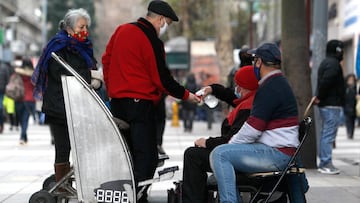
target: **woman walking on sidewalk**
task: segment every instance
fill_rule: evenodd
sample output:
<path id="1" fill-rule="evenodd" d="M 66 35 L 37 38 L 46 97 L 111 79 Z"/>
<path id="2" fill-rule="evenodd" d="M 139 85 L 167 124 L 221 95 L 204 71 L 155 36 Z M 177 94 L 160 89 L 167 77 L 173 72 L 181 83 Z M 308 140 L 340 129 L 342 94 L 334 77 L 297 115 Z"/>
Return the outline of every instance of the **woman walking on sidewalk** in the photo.
<path id="1" fill-rule="evenodd" d="M 35 101 L 33 97 L 33 91 L 34 87 L 31 83 L 31 76 L 34 70 L 32 61 L 29 59 L 24 59 L 23 58 L 21 67 L 15 67 L 15 72 L 21 76 L 23 82 L 24 88 L 24 96 L 21 100 L 17 101 L 15 101 L 15 105 L 16 117 L 19 123 L 21 128 L 20 137 L 20 145 L 22 145 L 27 144 L 28 140 L 27 132 L 29 119 L 30 115 L 34 112 L 35 106 Z"/>

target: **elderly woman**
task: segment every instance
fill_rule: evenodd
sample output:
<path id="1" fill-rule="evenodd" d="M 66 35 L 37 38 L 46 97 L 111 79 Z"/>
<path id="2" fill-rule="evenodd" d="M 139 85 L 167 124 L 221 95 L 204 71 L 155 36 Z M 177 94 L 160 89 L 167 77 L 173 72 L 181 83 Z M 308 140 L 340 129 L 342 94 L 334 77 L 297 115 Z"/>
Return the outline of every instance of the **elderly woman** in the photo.
<path id="1" fill-rule="evenodd" d="M 57 62 L 51 56 L 51 52 L 54 52 L 66 61 L 90 84 L 91 80 L 91 70 L 96 68 L 96 61 L 93 55 L 92 43 L 88 38 L 88 28 L 91 22 L 90 17 L 86 10 L 81 8 L 69 10 L 59 24 L 59 32 L 52 38 L 44 49 L 33 75 L 32 76 L 32 81 L 35 86 L 34 95 L 35 99 L 43 99 L 43 103 L 42 110 L 45 114 L 45 122 L 49 125 L 51 134 L 54 138 L 55 150 L 55 165 L 54 163 L 56 181 L 58 181 L 70 171 L 69 154 L 70 156 L 70 144 L 66 118 L 65 113 L 65 108 L 61 80 L 61 76 L 70 74 Z"/>

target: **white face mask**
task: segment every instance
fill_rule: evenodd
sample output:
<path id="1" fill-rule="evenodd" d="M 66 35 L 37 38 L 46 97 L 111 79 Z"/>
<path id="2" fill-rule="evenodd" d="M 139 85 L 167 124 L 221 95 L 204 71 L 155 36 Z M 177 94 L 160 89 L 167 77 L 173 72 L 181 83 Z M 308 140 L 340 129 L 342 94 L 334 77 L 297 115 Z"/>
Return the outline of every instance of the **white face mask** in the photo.
<path id="1" fill-rule="evenodd" d="M 161 28 L 160 26 L 159 37 L 161 36 L 166 32 L 168 25 L 165 19 L 165 22 L 163 26 Z"/>

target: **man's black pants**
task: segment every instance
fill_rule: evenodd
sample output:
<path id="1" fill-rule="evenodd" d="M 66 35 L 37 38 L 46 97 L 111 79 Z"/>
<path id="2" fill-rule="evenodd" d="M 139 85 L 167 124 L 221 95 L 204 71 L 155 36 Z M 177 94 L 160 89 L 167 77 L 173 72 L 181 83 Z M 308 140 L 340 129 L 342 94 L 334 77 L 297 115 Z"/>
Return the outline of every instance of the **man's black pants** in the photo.
<path id="1" fill-rule="evenodd" d="M 209 160 L 209 155 L 211 150 L 205 148 L 195 147 L 191 147 L 185 150 L 184 157 L 183 175 L 182 192 L 182 203 L 201 203 L 206 202 L 207 196 L 207 179 L 208 177 L 207 172 L 211 172 Z"/>
<path id="2" fill-rule="evenodd" d="M 111 105 L 111 111 L 114 116 L 125 121 L 130 124 L 130 129 L 121 132 L 125 138 L 132 156 L 134 167 L 135 183 L 153 178 L 157 165 L 158 159 L 158 155 L 156 143 L 156 131 L 154 107 L 153 102 L 148 100 L 141 100 L 126 98 L 122 99 L 112 99 L 110 103 Z M 138 191 L 141 188 L 137 188 Z"/>

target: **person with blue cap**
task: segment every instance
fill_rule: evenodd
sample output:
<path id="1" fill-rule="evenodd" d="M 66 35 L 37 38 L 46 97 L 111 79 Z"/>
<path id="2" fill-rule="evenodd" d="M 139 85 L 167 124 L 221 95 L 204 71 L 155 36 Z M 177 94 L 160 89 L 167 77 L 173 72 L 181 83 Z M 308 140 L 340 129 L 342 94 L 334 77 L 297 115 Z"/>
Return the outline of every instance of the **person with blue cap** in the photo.
<path id="1" fill-rule="evenodd" d="M 152 179 L 154 175 L 158 162 L 158 152 L 156 140 L 156 107 L 164 94 L 169 94 L 176 98 L 196 103 L 201 102 L 199 98 L 181 85 L 173 78 L 167 65 L 165 59 L 164 43 L 159 37 L 164 34 L 170 24 L 179 20 L 175 12 L 167 2 L 158 0 L 154 0 L 149 3 L 146 17 L 139 18 L 136 22 L 123 24 L 118 26 L 108 42 L 106 49 L 102 57 L 103 71 L 104 79 L 108 95 L 111 99 L 110 104 L 111 111 L 114 116 L 127 122 L 130 127 L 126 130 L 121 130 L 129 148 L 134 167 L 134 174 L 136 184 L 141 181 Z M 147 202 L 147 195 L 145 194 L 136 202 Z M 137 192 L 141 191 L 142 187 L 136 187 Z"/>
<path id="2" fill-rule="evenodd" d="M 255 96 L 249 118 L 245 122 L 240 129 L 230 140 L 227 144 L 221 145 L 215 148 L 210 155 L 210 164 L 217 181 L 220 198 L 220 202 L 242 202 L 241 198 L 236 189 L 236 181 L 235 172 L 246 173 L 267 172 L 281 170 L 285 168 L 299 144 L 299 136 L 298 113 L 296 98 L 286 78 L 281 71 L 281 53 L 277 45 L 270 43 L 266 43 L 255 49 L 248 51 L 254 58 L 254 68 L 255 74 L 259 82 L 259 87 Z M 305 202 L 305 197 L 302 191 L 307 191 L 307 181 L 303 175 L 301 183 L 297 178 L 289 178 L 289 185 L 291 185 L 290 196 L 291 202 Z"/>

